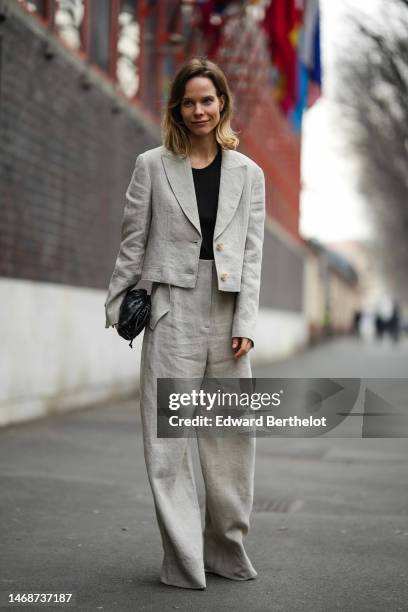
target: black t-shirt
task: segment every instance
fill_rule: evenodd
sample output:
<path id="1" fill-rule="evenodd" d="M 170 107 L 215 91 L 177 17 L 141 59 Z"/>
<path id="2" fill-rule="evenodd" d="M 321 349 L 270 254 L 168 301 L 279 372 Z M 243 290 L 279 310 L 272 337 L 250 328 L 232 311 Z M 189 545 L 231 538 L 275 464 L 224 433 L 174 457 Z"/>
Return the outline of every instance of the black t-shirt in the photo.
<path id="1" fill-rule="evenodd" d="M 202 236 L 203 240 L 201 245 L 200 254 L 200 259 L 214 259 L 213 244 L 213 236 L 217 214 L 220 179 L 221 172 L 222 150 L 218 146 L 218 152 L 211 164 L 201 169 L 192 168 L 195 189 L 201 228 Z"/>

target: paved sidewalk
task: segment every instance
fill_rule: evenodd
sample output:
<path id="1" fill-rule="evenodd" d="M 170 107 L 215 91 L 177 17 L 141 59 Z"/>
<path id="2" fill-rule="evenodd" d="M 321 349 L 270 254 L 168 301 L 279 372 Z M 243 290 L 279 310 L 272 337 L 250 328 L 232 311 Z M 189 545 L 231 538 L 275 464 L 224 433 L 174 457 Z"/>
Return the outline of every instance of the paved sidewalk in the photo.
<path id="1" fill-rule="evenodd" d="M 259 573 L 257 580 L 241 583 L 209 575 L 207 591 L 193 591 L 168 587 L 157 581 L 162 555 L 151 495 L 145 471 L 137 400 L 117 405 L 109 405 L 0 429 L 0 505 L 1 519 L 0 591 L 68 591 L 76 593 L 77 609 L 127 612 L 180 610 L 200 612 L 213 610 L 307 612 L 331 611 L 370 612 L 408 611 L 408 439 L 258 439 L 255 505 L 246 549 Z M 258 376 L 328 376 L 326 364 L 339 358 L 350 367 L 358 351 L 352 341 L 338 341 L 307 352 L 287 362 L 254 372 Z M 364 364 L 371 359 L 378 369 L 377 375 L 385 377 L 385 363 L 397 368 L 401 377 L 408 364 L 406 346 L 366 348 Z M 355 369 L 354 376 L 368 375 Z M 336 375 L 352 376 L 337 369 Z M 202 484 L 200 480 L 200 497 L 203 502 Z"/>

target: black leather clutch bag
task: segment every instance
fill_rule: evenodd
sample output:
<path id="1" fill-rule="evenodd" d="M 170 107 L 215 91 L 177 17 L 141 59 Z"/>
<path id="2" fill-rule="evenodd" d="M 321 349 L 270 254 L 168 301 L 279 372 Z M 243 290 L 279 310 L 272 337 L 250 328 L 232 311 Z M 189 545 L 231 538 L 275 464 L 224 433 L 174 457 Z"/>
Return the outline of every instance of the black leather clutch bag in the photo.
<path id="1" fill-rule="evenodd" d="M 140 288 L 138 289 L 132 289 L 128 290 L 121 304 L 117 329 L 118 334 L 125 339 L 131 341 L 129 345 L 132 349 L 132 343 L 134 339 L 145 327 L 149 320 L 151 308 L 151 299 L 146 289 Z"/>

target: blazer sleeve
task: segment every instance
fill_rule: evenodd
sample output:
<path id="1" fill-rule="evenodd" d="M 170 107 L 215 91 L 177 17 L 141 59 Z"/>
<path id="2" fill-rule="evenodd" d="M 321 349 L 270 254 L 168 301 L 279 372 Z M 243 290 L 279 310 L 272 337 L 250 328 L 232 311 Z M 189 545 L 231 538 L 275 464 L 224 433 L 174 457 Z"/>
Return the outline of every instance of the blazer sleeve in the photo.
<path id="1" fill-rule="evenodd" d="M 265 180 L 263 170 L 256 165 L 251 193 L 250 210 L 247 234 L 244 253 L 240 292 L 237 294 L 232 329 L 232 337 L 245 337 L 251 339 L 254 346 L 254 331 L 258 314 L 261 272 L 264 234 L 265 214 Z"/>
<path id="2" fill-rule="evenodd" d="M 106 323 L 105 328 L 112 326 L 118 322 L 121 303 L 127 290 L 138 283 L 141 277 L 145 249 L 151 222 L 151 180 L 146 162 L 142 154 L 137 157 L 131 180 L 126 192 L 126 199 L 121 228 L 121 241 L 114 269 L 111 277 L 105 304 Z"/>

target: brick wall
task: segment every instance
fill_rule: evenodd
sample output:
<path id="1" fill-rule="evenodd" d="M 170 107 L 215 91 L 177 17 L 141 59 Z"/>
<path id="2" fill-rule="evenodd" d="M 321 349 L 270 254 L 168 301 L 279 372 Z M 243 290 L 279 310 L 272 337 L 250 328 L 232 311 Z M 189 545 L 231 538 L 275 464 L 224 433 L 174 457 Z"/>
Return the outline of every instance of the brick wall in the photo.
<path id="1" fill-rule="evenodd" d="M 118 248 L 125 193 L 137 153 L 160 144 L 158 130 L 139 110 L 123 103 L 108 83 L 67 50 L 32 17 L 28 15 L 14 2 L 0 0 L 0 14 L 6 17 L 0 23 L 0 271 L 1 276 L 95 288 L 106 290 Z M 85 76 L 91 86 L 85 90 L 81 84 Z M 47 46 L 55 53 L 52 58 L 44 52 Z M 120 112 L 114 112 L 119 103 Z"/>

